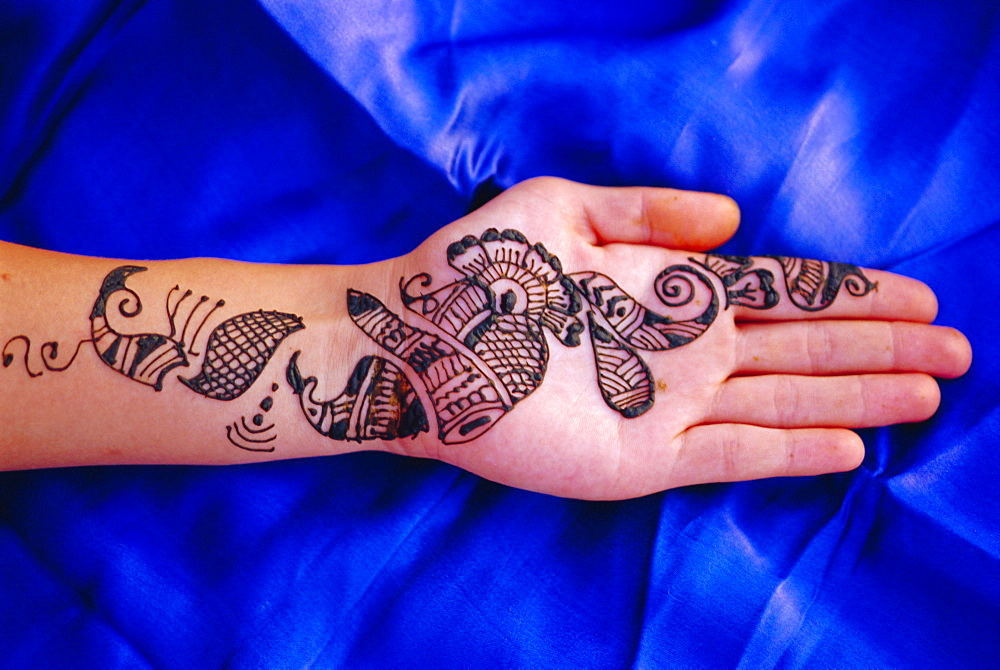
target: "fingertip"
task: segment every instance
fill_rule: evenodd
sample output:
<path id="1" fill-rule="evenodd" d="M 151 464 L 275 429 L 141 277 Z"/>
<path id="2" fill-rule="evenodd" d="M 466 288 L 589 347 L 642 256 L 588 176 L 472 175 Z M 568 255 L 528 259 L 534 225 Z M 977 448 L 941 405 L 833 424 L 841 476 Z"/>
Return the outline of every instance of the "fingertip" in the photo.
<path id="1" fill-rule="evenodd" d="M 950 379 L 962 376 L 970 369 L 973 358 L 971 343 L 963 333 L 953 328 L 947 327 L 942 327 L 941 359 L 942 363 L 939 376 Z"/>
<path id="2" fill-rule="evenodd" d="M 844 429 L 845 430 L 831 430 L 830 445 L 828 451 L 831 457 L 830 472 L 844 472 L 859 468 L 865 457 L 865 446 L 861 437 L 853 431 Z"/>
<path id="3" fill-rule="evenodd" d="M 915 372 L 911 388 L 911 403 L 912 415 L 909 419 L 914 422 L 925 421 L 935 414 L 940 406 L 941 398 L 940 387 L 936 379 L 929 375 Z"/>
<path id="4" fill-rule="evenodd" d="M 807 428 L 786 431 L 787 439 L 793 444 L 788 448 L 789 460 L 785 476 L 813 476 L 853 470 L 860 466 L 865 456 L 865 445 L 860 436 L 854 431 L 843 428 Z"/>
<path id="5" fill-rule="evenodd" d="M 927 284 L 919 280 L 897 274 L 869 271 L 875 278 L 877 285 L 875 293 L 879 305 L 876 316 L 895 318 L 902 320 L 930 324 L 936 319 L 939 305 L 936 294 Z"/>

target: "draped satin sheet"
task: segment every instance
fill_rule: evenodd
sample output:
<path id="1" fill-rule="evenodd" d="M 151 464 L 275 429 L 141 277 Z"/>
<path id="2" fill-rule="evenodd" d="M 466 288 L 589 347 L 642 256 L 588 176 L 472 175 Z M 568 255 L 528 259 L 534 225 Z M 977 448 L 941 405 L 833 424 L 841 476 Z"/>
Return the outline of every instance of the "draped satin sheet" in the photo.
<path id="1" fill-rule="evenodd" d="M 0 239 L 64 251 L 131 258 L 214 256 L 274 262 L 358 263 L 402 254 L 484 197 L 530 176 L 551 174 L 599 184 L 649 184 L 724 192 L 740 201 L 745 219 L 728 253 L 778 253 L 841 260 L 915 276 L 931 285 L 941 300 L 940 323 L 960 328 L 971 338 L 977 359 L 967 377 L 942 384 L 942 409 L 927 423 L 862 432 L 869 450 L 860 470 L 840 475 L 692 487 L 620 503 L 583 503 L 509 489 L 441 464 L 371 453 L 235 468 L 116 467 L 0 474 L 0 667 L 427 666 L 638 667 L 985 667 L 1000 658 L 1000 419 L 996 333 L 1000 242 L 1000 35 L 995 3 L 795 2 L 780 0 L 717 2 L 423 2 L 189 1 L 39 2 L 0 4 Z"/>

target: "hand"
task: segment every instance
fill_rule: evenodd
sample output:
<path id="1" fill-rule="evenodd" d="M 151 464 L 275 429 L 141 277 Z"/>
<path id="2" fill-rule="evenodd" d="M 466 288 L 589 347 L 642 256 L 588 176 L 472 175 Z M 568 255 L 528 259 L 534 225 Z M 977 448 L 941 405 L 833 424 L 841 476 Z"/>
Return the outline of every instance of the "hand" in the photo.
<path id="1" fill-rule="evenodd" d="M 863 441 L 848 429 L 924 420 L 938 408 L 939 390 L 933 377 L 961 376 L 971 363 L 970 344 L 957 330 L 928 325 L 936 315 L 936 299 L 928 287 L 912 279 L 843 264 L 774 257 L 740 258 L 703 253 L 727 240 L 738 226 L 739 211 L 730 198 L 662 189 L 590 187 L 545 177 L 518 185 L 470 215 L 438 232 L 396 265 L 403 277 L 399 290 L 389 290 L 369 271 L 347 295 L 348 308 L 355 325 L 377 346 L 355 366 L 347 387 L 335 402 L 316 398 L 316 384 L 292 359 L 287 376 L 315 428 L 336 439 L 390 438 L 386 448 L 410 455 L 438 458 L 504 484 L 565 496 L 600 499 L 632 497 L 688 484 L 841 471 L 857 467 L 863 456 Z"/>

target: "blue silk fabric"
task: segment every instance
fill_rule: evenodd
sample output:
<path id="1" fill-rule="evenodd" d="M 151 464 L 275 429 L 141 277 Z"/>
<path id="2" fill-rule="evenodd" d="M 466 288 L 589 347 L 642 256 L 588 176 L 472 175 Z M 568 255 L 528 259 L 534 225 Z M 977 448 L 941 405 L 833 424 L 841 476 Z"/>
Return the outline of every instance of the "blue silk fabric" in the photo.
<path id="1" fill-rule="evenodd" d="M 372 453 L 241 467 L 102 467 L 0 474 L 0 667 L 783 667 L 987 667 L 1000 660 L 1000 472 L 997 307 L 1000 302 L 1000 27 L 996 2 L 829 1 L 641 2 L 368 2 L 137 0 L 41 1 L 0 3 L 0 239 L 57 250 L 129 258 L 208 256 L 291 263 L 359 263 L 403 254 L 483 197 L 531 176 L 550 174 L 601 185 L 660 185 L 727 193 L 742 204 L 744 224 L 725 252 L 829 258 L 912 275 L 930 284 L 940 297 L 940 322 L 968 333 L 977 357 L 967 377 L 942 383 L 942 410 L 926 423 L 863 431 L 868 456 L 858 471 L 830 476 L 697 486 L 614 504 L 565 500 L 499 486 L 447 465 Z"/>

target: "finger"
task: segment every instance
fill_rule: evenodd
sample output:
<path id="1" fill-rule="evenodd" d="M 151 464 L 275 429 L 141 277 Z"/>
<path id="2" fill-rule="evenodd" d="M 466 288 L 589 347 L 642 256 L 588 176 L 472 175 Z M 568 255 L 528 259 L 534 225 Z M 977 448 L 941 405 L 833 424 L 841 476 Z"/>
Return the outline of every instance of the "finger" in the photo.
<path id="1" fill-rule="evenodd" d="M 935 412 L 940 402 L 940 391 L 933 377 L 918 373 L 899 374 L 876 374 L 828 377 L 812 377 L 793 375 L 769 375 L 732 378 L 721 385 L 706 421 L 710 423 L 741 423 L 780 428 L 827 427 L 860 428 L 926 420 Z"/>
<path id="2" fill-rule="evenodd" d="M 695 426 L 681 435 L 681 445 L 671 477 L 689 484 L 728 481 L 737 481 L 776 476 L 808 476 L 853 469 L 861 463 L 864 455 L 864 446 L 859 436 L 851 431 L 843 429 L 809 429 L 785 430 L 730 423 Z"/>
<path id="3" fill-rule="evenodd" d="M 727 303 L 735 309 L 736 320 L 757 321 L 821 318 L 864 318 L 901 320 L 930 323 L 937 314 L 937 300 L 932 290 L 920 281 L 887 272 L 859 268 L 848 264 L 784 257 L 738 257 L 708 254 L 694 259 L 719 276 L 724 281 Z"/>
<path id="4" fill-rule="evenodd" d="M 739 206 L 731 198 L 718 194 L 649 187 L 597 187 L 554 178 L 541 178 L 523 182 L 514 189 L 529 191 L 559 205 L 581 224 L 584 233 L 594 244 L 626 243 L 651 245 L 696 251 L 711 249 L 725 242 L 736 232 L 740 218 Z"/>
<path id="5" fill-rule="evenodd" d="M 883 372 L 922 372 L 939 377 L 952 378 L 965 374 L 971 363 L 971 348 L 967 339 L 959 331 L 949 328 L 899 321 L 843 321 L 821 320 L 813 321 L 739 324 L 738 331 L 740 336 L 736 374 L 778 373 L 820 375 Z"/>
<path id="6" fill-rule="evenodd" d="M 724 243 L 735 233 L 740 221 L 739 207 L 731 198 L 718 194 L 657 188 L 591 188 L 593 189 L 583 201 L 587 220 L 598 244 L 622 243 L 645 244 L 674 249 L 697 251 L 712 249 Z"/>

